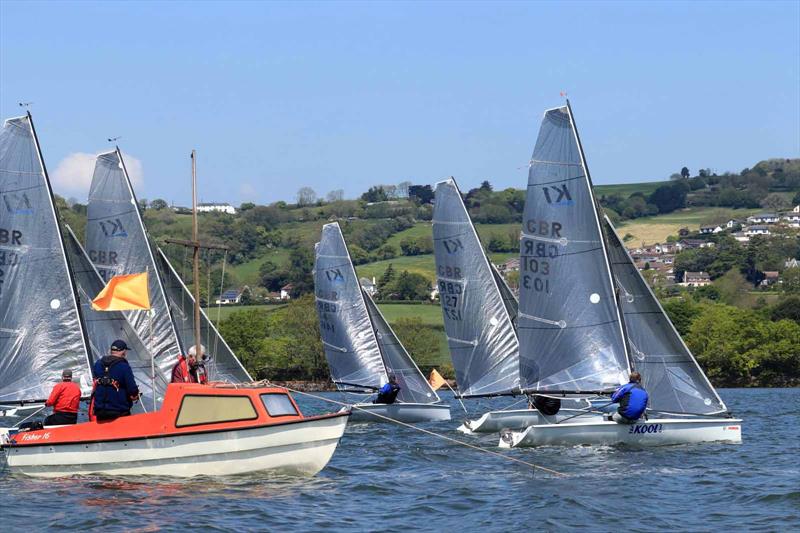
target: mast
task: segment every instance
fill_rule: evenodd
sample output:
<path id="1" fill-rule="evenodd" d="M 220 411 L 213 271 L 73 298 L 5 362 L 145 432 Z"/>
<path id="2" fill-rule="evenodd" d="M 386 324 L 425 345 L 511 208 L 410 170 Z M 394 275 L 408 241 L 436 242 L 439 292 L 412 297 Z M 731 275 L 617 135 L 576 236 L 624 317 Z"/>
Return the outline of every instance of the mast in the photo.
<path id="1" fill-rule="evenodd" d="M 566 105 L 574 134 L 582 166 L 585 173 L 594 214 L 597 227 L 600 237 L 602 249 L 608 275 L 610 286 L 615 297 L 615 306 L 621 334 L 623 341 L 623 349 L 624 349 L 629 372 L 632 370 L 632 363 L 627 335 L 625 329 L 619 298 L 619 292 L 616 288 L 613 278 L 605 234 L 601 225 L 598 210 L 597 201 L 594 195 L 593 184 L 581 142 L 569 99 L 566 99 Z"/>
<path id="2" fill-rule="evenodd" d="M 81 333 L 81 338 L 91 378 L 92 363 L 88 340 L 88 335 L 85 326 L 84 319 L 80 308 L 78 290 L 72 272 L 72 267 L 64 245 L 59 218 L 58 211 L 55 202 L 55 197 L 43 157 L 31 113 L 27 110 L 26 114 L 33 138 L 34 143 L 48 193 L 56 230 L 58 234 L 58 241 L 62 256 L 67 272 L 67 276 L 69 280 L 76 312 L 78 316 Z"/>
<path id="3" fill-rule="evenodd" d="M 198 234 L 197 201 L 196 188 L 196 151 L 193 149 L 191 153 L 192 175 L 192 223 L 193 257 L 194 301 L 194 319 L 195 341 L 195 353 L 197 358 L 202 358 L 201 345 L 200 303 L 200 286 L 199 263 L 199 256 L 200 250 Z"/>

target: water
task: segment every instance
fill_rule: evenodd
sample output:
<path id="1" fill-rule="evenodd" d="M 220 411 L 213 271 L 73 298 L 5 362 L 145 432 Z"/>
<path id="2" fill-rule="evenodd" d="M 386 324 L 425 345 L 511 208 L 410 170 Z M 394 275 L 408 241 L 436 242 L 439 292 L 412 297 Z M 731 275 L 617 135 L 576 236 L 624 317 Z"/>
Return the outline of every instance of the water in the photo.
<path id="1" fill-rule="evenodd" d="M 289 530 L 337 530 L 418 529 L 486 531 L 577 529 L 696 530 L 787 530 L 800 528 L 800 389 L 720 390 L 728 406 L 744 420 L 742 445 L 699 445 L 643 449 L 618 447 L 513 449 L 509 454 L 569 474 L 564 479 L 531 470 L 527 467 L 389 424 L 351 425 L 327 468 L 313 478 L 261 474 L 237 477 L 184 480 L 100 477 L 39 480 L 0 472 L 0 505 L 3 529 L 88 528 L 157 530 L 201 527 L 219 530 L 268 529 Z M 498 436 L 463 437 L 455 432 L 456 422 L 424 425 L 429 429 L 495 449 Z M 501 408 L 509 403 L 506 398 L 467 403 L 469 408 Z M 309 413 L 322 407 L 319 401 L 301 400 Z M 454 417 L 461 418 L 457 402 L 451 401 Z"/>

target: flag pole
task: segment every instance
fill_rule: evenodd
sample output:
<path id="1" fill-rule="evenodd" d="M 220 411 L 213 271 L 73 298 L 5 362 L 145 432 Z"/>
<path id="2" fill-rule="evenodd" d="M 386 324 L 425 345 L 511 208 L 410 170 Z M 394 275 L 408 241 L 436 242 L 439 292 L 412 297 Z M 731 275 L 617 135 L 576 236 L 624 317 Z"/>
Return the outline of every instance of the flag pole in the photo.
<path id="1" fill-rule="evenodd" d="M 153 411 L 156 411 L 157 401 L 156 397 L 155 376 L 155 362 L 153 334 L 153 321 L 154 309 L 150 308 L 144 311 L 147 313 L 149 326 L 149 347 L 151 362 L 151 392 L 153 404 Z M 148 277 L 148 285 L 149 283 L 149 265 L 146 270 Z"/>

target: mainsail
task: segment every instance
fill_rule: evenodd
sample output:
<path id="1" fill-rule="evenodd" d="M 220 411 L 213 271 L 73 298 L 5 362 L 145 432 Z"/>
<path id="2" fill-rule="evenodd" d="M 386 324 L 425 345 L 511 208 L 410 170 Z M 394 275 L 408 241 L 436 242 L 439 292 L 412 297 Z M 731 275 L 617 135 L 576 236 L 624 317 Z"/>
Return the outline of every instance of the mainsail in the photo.
<path id="1" fill-rule="evenodd" d="M 146 313 L 137 311 L 125 314 L 141 339 L 146 339 L 155 358 L 156 365 L 162 375 L 167 376 L 177 359 L 177 355 L 183 351 L 172 318 L 155 260 L 153 248 L 150 243 L 138 209 L 138 205 L 126 171 L 119 148 L 114 151 L 98 155 L 90 189 L 87 209 L 86 248 L 91 259 L 106 281 L 115 275 L 149 272 L 149 291 L 153 316 L 152 325 Z"/>
<path id="2" fill-rule="evenodd" d="M 649 408 L 653 410 L 672 413 L 715 414 L 724 413 L 727 409 L 669 319 L 658 301 L 636 267 L 607 217 L 604 224 L 613 274 L 618 288 L 633 365 L 643 375 L 643 384 L 650 394 Z"/>
<path id="3" fill-rule="evenodd" d="M 434 403 L 440 399 L 431 389 L 371 299 L 362 291 L 339 225 L 332 223 L 323 226 L 321 240 L 315 247 L 315 293 L 322 340 L 332 379 L 340 389 L 356 386 L 377 389 L 388 381 L 388 374 L 395 374 L 401 389 L 397 399 L 403 402 Z"/>
<path id="4" fill-rule="evenodd" d="M 437 184 L 433 216 L 433 237 L 438 287 L 450 352 L 462 396 L 507 393 L 519 386 L 519 345 L 513 322 L 516 312 L 516 302 L 504 282 L 489 263 L 454 180 L 448 179 Z"/>
<path id="5" fill-rule="evenodd" d="M 498 271 L 494 264 L 490 263 L 492 274 L 499 289 L 502 298 L 512 323 L 516 330 L 519 302 L 504 278 Z"/>
<path id="6" fill-rule="evenodd" d="M 587 392 L 607 391 L 626 381 L 629 364 L 620 315 L 590 181 L 571 111 L 568 105 L 545 112 L 531 160 L 521 239 L 518 330 L 520 342 L 520 376 L 522 389 L 544 391 Z"/>
<path id="7" fill-rule="evenodd" d="M 191 293 L 173 267 L 162 250 L 156 249 L 156 265 L 161 278 L 179 337 L 184 346 L 190 347 L 195 345 L 194 312 L 194 298 Z M 201 344 L 205 345 L 208 358 L 205 364 L 209 376 L 211 380 L 238 383 L 253 381 L 251 377 L 212 323 L 201 308 L 200 315 Z"/>
<path id="8" fill-rule="evenodd" d="M 59 229 L 58 218 L 49 181 L 30 114 L 7 120 L 0 134 L 0 402 L 46 399 L 55 383 L 60 382 L 62 370 L 70 369 L 85 393 L 91 389 L 90 356 L 78 306 L 75 287 Z"/>
<path id="9" fill-rule="evenodd" d="M 92 301 L 104 287 L 105 283 L 69 226 L 66 225 L 65 246 L 70 262 L 77 289 L 83 321 L 86 329 L 91 353 L 94 361 L 108 354 L 112 342 L 117 339 L 124 339 L 129 347 L 126 358 L 132 369 L 138 386 L 143 396 L 149 400 L 153 398 L 151 356 L 144 341 L 140 339 L 121 311 L 95 311 L 92 306 Z M 164 376 L 157 372 L 155 376 L 155 398 L 163 397 L 168 381 Z"/>

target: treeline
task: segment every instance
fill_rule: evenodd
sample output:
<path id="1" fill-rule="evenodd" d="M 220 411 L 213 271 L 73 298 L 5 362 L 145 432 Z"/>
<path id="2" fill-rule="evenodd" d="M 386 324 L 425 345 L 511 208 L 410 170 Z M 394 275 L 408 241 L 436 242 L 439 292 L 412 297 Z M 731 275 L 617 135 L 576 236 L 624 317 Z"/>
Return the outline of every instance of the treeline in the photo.
<path id="1" fill-rule="evenodd" d="M 626 197 L 616 194 L 600 196 L 599 200 L 613 221 L 665 214 L 686 207 L 762 208 L 775 211 L 785 209 L 800 203 L 800 159 L 773 159 L 760 162 L 753 168 L 746 168 L 738 173 L 726 172 L 720 176 L 709 169 L 701 169 L 693 178 L 687 166 L 671 176 L 672 183 L 663 185 L 648 195 L 636 192 Z"/>
<path id="2" fill-rule="evenodd" d="M 769 310 L 751 310 L 707 301 L 696 303 L 689 298 L 676 298 L 665 303 L 665 308 L 671 319 L 713 384 L 717 386 L 738 387 L 775 387 L 800 385 L 800 297 L 791 297 Z"/>

